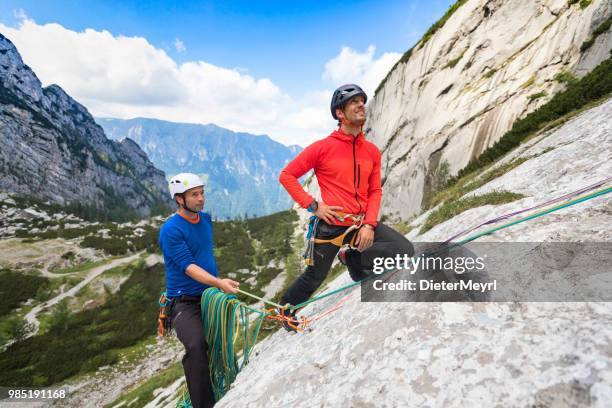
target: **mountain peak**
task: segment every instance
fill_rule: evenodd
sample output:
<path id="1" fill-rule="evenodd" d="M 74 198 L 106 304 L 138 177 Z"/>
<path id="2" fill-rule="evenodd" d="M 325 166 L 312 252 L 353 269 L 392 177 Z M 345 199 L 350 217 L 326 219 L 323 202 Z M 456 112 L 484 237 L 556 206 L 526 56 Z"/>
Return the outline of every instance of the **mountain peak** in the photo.
<path id="1" fill-rule="evenodd" d="M 43 95 L 40 81 L 33 71 L 23 61 L 19 53 L 13 43 L 4 35 L 0 34 L 0 82 L 2 87 L 5 91 L 18 97 L 25 98 L 32 102 L 39 102 Z"/>
<path id="2" fill-rule="evenodd" d="M 131 217 L 151 214 L 152 208 L 168 207 L 167 190 L 164 174 L 153 166 L 141 149 L 133 142 L 118 143 L 107 139 L 101 127 L 96 124 L 87 109 L 72 98 L 59 86 L 54 84 L 43 88 L 35 73 L 25 64 L 14 45 L 4 36 L 0 34 L 0 121 L 0 189 L 17 194 L 50 200 L 61 205 L 75 204 L 94 207 L 102 216 Z"/>

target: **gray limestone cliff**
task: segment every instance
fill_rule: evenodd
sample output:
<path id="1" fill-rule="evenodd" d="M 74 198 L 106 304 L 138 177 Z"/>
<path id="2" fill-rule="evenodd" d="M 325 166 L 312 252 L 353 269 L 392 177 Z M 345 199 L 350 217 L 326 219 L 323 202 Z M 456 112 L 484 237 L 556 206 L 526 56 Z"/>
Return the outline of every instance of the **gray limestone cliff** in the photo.
<path id="1" fill-rule="evenodd" d="M 75 205 L 95 208 L 97 212 L 111 217 L 134 216 L 145 216 L 168 207 L 170 201 L 164 174 L 151 163 L 144 152 L 132 141 L 128 139 L 118 142 L 109 140 L 86 109 L 68 95 L 57 85 L 43 87 L 33 71 L 22 60 L 16 48 L 7 38 L 0 34 L 0 189 L 25 196 L 29 196 L 61 205 Z"/>
<path id="2" fill-rule="evenodd" d="M 569 2 L 565 0 L 470 0 L 458 3 L 455 10 L 432 35 L 426 35 L 399 61 L 379 87 L 369 106 L 366 134 L 382 150 L 384 191 L 381 213 L 396 219 L 405 219 L 418 213 L 428 190 L 432 189 L 432 177 L 444 162 L 452 176 L 504 135 L 516 120 L 523 117 L 545 103 L 564 86 L 558 74 L 581 77 L 610 56 L 612 37 L 609 27 L 612 5 L 609 0 L 594 0 L 590 2 Z M 603 32 L 593 35 L 598 28 Z"/>

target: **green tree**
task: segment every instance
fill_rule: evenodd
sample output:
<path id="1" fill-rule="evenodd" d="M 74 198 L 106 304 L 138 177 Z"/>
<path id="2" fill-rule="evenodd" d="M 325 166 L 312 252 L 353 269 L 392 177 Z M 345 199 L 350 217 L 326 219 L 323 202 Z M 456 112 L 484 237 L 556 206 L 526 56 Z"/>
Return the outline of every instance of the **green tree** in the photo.
<path id="1" fill-rule="evenodd" d="M 54 309 L 51 316 L 52 325 L 58 327 L 62 328 L 63 330 L 67 330 L 70 316 L 69 300 L 65 298 L 65 299 L 61 300 Z"/>
<path id="2" fill-rule="evenodd" d="M 33 330 L 33 325 L 27 322 L 23 317 L 19 316 L 14 316 L 8 319 L 8 332 L 11 338 L 17 342 L 21 341 L 26 337 L 29 332 Z"/>
<path id="3" fill-rule="evenodd" d="M 145 302 L 147 297 L 147 293 L 144 287 L 140 284 L 136 284 L 128 289 L 126 293 L 127 300 L 132 303 L 137 304 Z"/>

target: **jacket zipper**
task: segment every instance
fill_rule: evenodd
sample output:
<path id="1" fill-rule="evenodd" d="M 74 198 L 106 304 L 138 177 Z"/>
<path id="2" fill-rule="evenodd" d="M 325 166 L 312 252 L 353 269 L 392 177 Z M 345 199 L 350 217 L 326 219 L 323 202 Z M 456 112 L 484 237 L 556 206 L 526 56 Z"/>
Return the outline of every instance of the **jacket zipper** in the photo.
<path id="1" fill-rule="evenodd" d="M 354 180 L 355 198 L 359 206 L 359 212 L 357 213 L 361 214 L 362 210 L 361 204 L 360 204 L 358 196 L 358 191 L 357 186 L 358 188 L 357 179 L 357 175 L 356 150 L 356 142 L 357 138 L 355 137 L 354 136 L 353 143 L 353 164 L 354 176 Z"/>

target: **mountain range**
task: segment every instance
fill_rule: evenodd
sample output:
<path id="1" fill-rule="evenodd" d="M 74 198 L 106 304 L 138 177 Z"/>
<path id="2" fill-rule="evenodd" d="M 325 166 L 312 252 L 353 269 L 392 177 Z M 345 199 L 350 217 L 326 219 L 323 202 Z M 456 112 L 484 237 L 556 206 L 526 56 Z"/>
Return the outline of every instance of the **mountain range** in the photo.
<path id="1" fill-rule="evenodd" d="M 154 119 L 138 118 L 128 120 L 105 118 L 95 118 L 109 138 L 119 141 L 129 139 L 135 141 L 144 151 L 154 164 L 165 172 L 168 178 L 182 172 L 193 172 L 202 176 L 206 184 L 206 202 L 205 209 L 215 217 L 223 219 L 246 216 L 265 215 L 287 209 L 291 206 L 291 199 L 279 183 L 278 176 L 281 170 L 302 148 L 296 145 L 286 146 L 273 140 L 269 136 L 235 132 L 212 124 L 203 125 L 199 124 L 177 123 Z"/>

